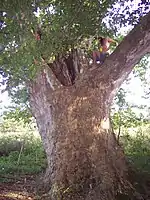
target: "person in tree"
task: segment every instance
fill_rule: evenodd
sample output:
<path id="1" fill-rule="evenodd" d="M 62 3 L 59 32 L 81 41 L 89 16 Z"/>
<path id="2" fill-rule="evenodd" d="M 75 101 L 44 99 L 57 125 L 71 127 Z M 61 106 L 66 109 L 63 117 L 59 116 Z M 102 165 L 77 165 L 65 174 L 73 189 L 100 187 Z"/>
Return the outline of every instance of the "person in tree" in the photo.
<path id="1" fill-rule="evenodd" d="M 40 27 L 38 27 L 36 31 L 33 29 L 31 31 L 34 36 L 36 40 L 40 41 L 41 40 L 41 36 L 42 36 Z"/>
<path id="2" fill-rule="evenodd" d="M 36 40 L 39 40 L 37 41 L 41 40 L 41 34 L 42 36 L 40 28 L 38 26 L 38 29 L 36 30 L 34 35 Z"/>
<path id="3" fill-rule="evenodd" d="M 97 61 L 99 61 L 101 65 L 104 62 L 105 58 L 109 55 L 110 45 L 111 43 L 115 43 L 117 46 L 117 42 L 114 40 L 110 38 L 99 37 L 97 41 L 95 41 L 94 46 L 93 57 L 93 61 L 95 65 Z"/>

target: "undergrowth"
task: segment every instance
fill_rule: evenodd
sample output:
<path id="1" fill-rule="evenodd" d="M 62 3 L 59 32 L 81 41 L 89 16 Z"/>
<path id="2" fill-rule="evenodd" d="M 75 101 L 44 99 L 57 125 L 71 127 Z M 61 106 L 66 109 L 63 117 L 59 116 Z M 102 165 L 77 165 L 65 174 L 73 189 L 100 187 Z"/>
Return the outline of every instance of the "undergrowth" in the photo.
<path id="1" fill-rule="evenodd" d="M 33 125 L 25 125 L 21 122 L 16 122 L 12 120 L 3 121 L 0 126 L 0 177 L 1 181 L 5 180 L 5 177 L 12 175 L 19 175 L 17 176 L 28 174 L 37 174 L 45 170 L 46 166 L 46 158 L 45 154 L 40 137 Z"/>
<path id="2" fill-rule="evenodd" d="M 130 163 L 139 171 L 145 173 L 149 173 L 150 175 L 150 125 L 146 125 L 148 126 L 141 126 L 134 129 L 125 129 L 120 139 L 120 141 L 122 144 L 125 151 L 126 156 L 127 156 Z"/>

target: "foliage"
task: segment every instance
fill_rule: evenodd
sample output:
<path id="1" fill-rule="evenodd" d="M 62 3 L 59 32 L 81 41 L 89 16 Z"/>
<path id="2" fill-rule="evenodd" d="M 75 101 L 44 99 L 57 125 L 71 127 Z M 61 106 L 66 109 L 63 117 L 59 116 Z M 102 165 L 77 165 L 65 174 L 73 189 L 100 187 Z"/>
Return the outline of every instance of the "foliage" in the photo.
<path id="1" fill-rule="evenodd" d="M 88 0 L 79 0 L 75 1 L 71 0 L 62 1 L 54 0 L 49 1 L 47 0 L 25 0 L 5 0 L 1 2 L 1 9 L 0 16 L 1 14 L 0 28 L 1 32 L 0 37 L 0 51 L 1 55 L 0 64 L 0 73 L 3 77 L 1 84 L 6 85 L 6 89 L 12 97 L 14 102 L 20 106 L 12 110 L 10 115 L 16 118 L 17 114 L 22 118 L 25 117 L 25 121 L 28 121 L 27 116 L 31 115 L 28 104 L 28 98 L 29 96 L 27 88 L 31 79 L 34 79 L 35 75 L 41 66 L 41 56 L 48 62 L 52 62 L 58 54 L 65 54 L 73 48 L 81 48 L 86 39 L 92 38 L 93 39 L 99 35 L 106 35 L 113 36 L 116 31 L 115 27 L 120 28 L 118 25 L 129 23 L 130 24 L 141 16 L 146 14 L 147 10 L 147 1 L 141 0 L 135 9 L 130 9 L 128 5 L 135 3 L 131 0 L 124 1 L 120 0 L 101 0 L 103 1 L 95 0 L 92 1 Z M 39 28 L 42 34 L 40 42 L 35 39 L 35 33 Z M 123 37 L 119 37 L 119 41 L 123 39 Z M 85 48 L 84 50 L 89 50 Z"/>
<path id="2" fill-rule="evenodd" d="M 140 171 L 146 172 L 150 173 L 150 156 L 149 158 L 150 152 L 150 124 L 146 125 L 146 127 L 145 124 L 138 126 L 135 128 L 124 128 L 122 132 L 122 137 L 121 135 L 120 141 L 124 147 L 125 153 L 130 161 L 134 167 Z"/>
<path id="3" fill-rule="evenodd" d="M 31 174 L 38 173 L 45 169 L 46 165 L 46 161 L 45 154 L 41 141 L 41 140 L 33 124 L 24 124 L 23 121 L 18 122 L 14 120 L 6 120 L 6 119 L 1 123 L 0 130 L 0 157 L 1 155 L 0 164 L 0 174 L 17 174 Z"/>
<path id="4" fill-rule="evenodd" d="M 120 88 L 116 96 L 114 101 L 114 105 L 112 108 L 112 115 L 113 127 L 115 132 L 118 137 L 117 139 L 118 139 L 123 146 L 125 153 L 127 156 L 131 164 L 142 173 L 145 172 L 149 174 L 150 174 L 150 161 L 149 157 L 150 153 L 150 124 L 149 117 L 146 116 L 141 113 L 139 114 L 132 109 L 135 108 L 139 111 L 142 107 L 142 109 L 146 109 L 146 106 L 136 105 L 132 104 L 132 106 L 128 101 L 127 103 L 126 97 L 129 91 L 125 89 L 127 88 L 125 87 L 121 87 L 123 88 Z M 133 71 L 132 77 L 139 77 L 137 78 L 141 80 L 142 85 L 146 86 L 148 81 L 149 81 L 146 75 L 149 70 L 150 65 L 149 64 L 149 55 L 145 55 L 141 60 L 135 67 Z M 130 77 L 126 81 L 125 85 L 128 85 L 130 82 Z"/>
<path id="5" fill-rule="evenodd" d="M 31 79 L 34 79 L 36 73 L 41 66 L 41 56 L 48 62 L 52 61 L 58 54 L 65 53 L 78 46 L 84 38 L 97 35 L 101 33 L 105 34 L 109 31 L 101 20 L 106 16 L 107 10 L 115 2 L 114 0 L 100 1 L 96 0 L 92 1 L 87 0 L 81 1 L 79 0 L 75 1 L 71 0 L 63 1 L 53 0 L 49 1 L 45 0 L 35 0 L 37 1 L 29 0 L 26 1 L 22 0 L 6 0 L 1 2 L 1 9 L 0 16 L 1 14 L 0 28 L 1 32 L 0 37 L 0 50 L 1 55 L 0 62 L 0 73 L 3 77 L 1 84 L 6 86 L 6 89 L 14 102 L 20 106 L 12 111 L 6 116 L 10 115 L 16 118 L 18 113 L 20 117 L 25 116 L 25 121 L 30 114 L 29 108 L 27 104 L 29 95 L 27 88 Z M 41 29 L 42 36 L 40 41 L 35 40 L 35 33 L 37 29 Z M 28 114 L 25 114 L 26 110 Z"/>
<path id="6" fill-rule="evenodd" d="M 96 32 L 102 32 L 103 28 L 105 31 L 105 25 L 101 23 L 106 13 L 107 9 L 114 1 L 111 0 L 102 2 L 95 0 L 91 2 L 87 0 L 83 1 L 59 1 L 55 0 L 49 1 L 34 1 L 30 0 L 26 1 L 12 1 L 8 0 L 3 2 L 1 6 L 3 11 L 1 14 L 2 15 L 1 28 L 2 32 L 1 43 L 5 46 L 5 50 L 3 51 L 1 64 L 4 75 L 8 77 L 9 74 L 9 79 L 8 84 L 10 88 L 17 85 L 28 79 L 33 78 L 35 71 L 34 60 L 40 60 L 41 54 L 48 59 L 52 56 L 67 51 L 72 47 L 76 45 L 78 41 L 78 38 L 82 35 L 86 36 L 89 35 L 95 35 Z M 32 33 L 38 28 L 36 27 L 41 26 L 42 32 L 42 41 L 36 41 Z"/>
<path id="7" fill-rule="evenodd" d="M 133 71 L 133 73 L 135 77 L 139 77 L 143 84 L 147 84 L 146 74 L 150 68 L 149 64 L 150 54 L 148 54 L 144 56 L 141 60 L 135 67 Z"/>
<path id="8" fill-rule="evenodd" d="M 142 0 L 138 1 L 130 0 L 122 1 L 124 0 L 118 0 L 116 4 L 115 3 L 109 13 L 108 17 L 109 25 L 116 33 L 120 27 L 127 27 L 127 26 L 131 28 L 132 27 L 137 24 L 142 16 L 146 14 L 150 10 L 149 7 L 149 0 Z"/>
<path id="9" fill-rule="evenodd" d="M 141 115 L 139 118 L 136 114 L 131 108 L 129 108 L 123 111 L 116 112 L 113 116 L 113 121 L 114 129 L 120 128 L 119 127 L 119 126 L 127 128 L 140 126 L 143 122 L 143 120 L 146 124 L 147 123 L 149 122 L 145 119 L 144 118 L 144 117 L 141 113 Z"/>
<path id="10" fill-rule="evenodd" d="M 130 11 L 129 7 L 125 6 L 122 0 L 109 0 L 105 1 L 93 0 L 92 2 L 88 0 L 81 1 L 79 0 L 75 1 L 71 0 L 61 1 L 53 0 L 49 1 L 45 0 L 41 1 L 23 0 L 13 0 L 13 4 L 11 0 L 6 0 L 1 3 L 1 21 L 0 28 L 2 33 L 0 37 L 0 44 L 4 47 L 3 49 L 0 63 L 1 67 L 0 73 L 4 76 L 6 81 L 8 90 L 19 85 L 20 83 L 24 85 L 24 83 L 33 78 L 38 68 L 34 61 L 40 61 L 42 55 L 48 62 L 53 57 L 61 53 L 65 53 L 71 49 L 77 47 L 82 40 L 90 36 L 103 35 L 112 35 L 112 31 L 116 24 L 121 24 L 122 22 L 119 17 L 118 13 L 113 6 L 117 2 L 121 9 L 125 7 L 125 8 L 129 13 Z M 35 40 L 34 34 L 38 27 L 40 28 L 42 33 L 42 38 L 39 42 Z M 141 5 L 147 6 L 147 2 L 140 1 L 141 3 L 136 10 L 140 16 L 146 12 L 141 10 Z M 106 24 L 105 17 L 111 14 L 112 16 Z M 114 22 L 112 27 L 106 25 L 111 23 L 111 18 Z M 129 16 L 134 19 L 137 15 L 136 12 L 132 17 L 130 12 Z M 122 20 L 125 13 L 122 13 Z M 107 12 L 109 8 L 111 11 Z M 131 0 L 126 2 L 132 2 Z M 112 15 L 113 11 L 114 15 Z"/>
<path id="11" fill-rule="evenodd" d="M 148 105 L 143 105 L 142 103 L 137 105 L 135 100 L 132 104 L 128 102 L 127 103 L 126 96 L 131 92 L 126 89 L 126 86 L 131 83 L 130 82 L 131 80 L 134 81 L 134 78 L 138 78 L 141 82 L 143 89 L 148 87 L 149 78 L 145 75 L 149 72 L 150 68 L 149 61 L 149 55 L 145 55 L 141 60 L 135 67 L 132 73 L 128 78 L 124 84 L 119 90 L 114 100 L 114 104 L 112 107 L 111 113 L 113 124 L 113 128 L 116 129 L 127 128 L 131 127 L 135 127 L 139 126 L 144 123 L 146 124 L 149 123 L 148 116 L 142 114 L 144 110 L 148 110 Z M 137 111 L 139 112 L 141 113 L 137 114 Z M 129 94 L 132 95 L 132 94 L 133 93 Z"/>
<path id="12" fill-rule="evenodd" d="M 3 114 L 4 119 L 15 119 L 17 121 L 24 121 L 24 123 L 28 124 L 32 122 L 33 119 L 31 113 L 29 109 L 27 109 L 26 105 L 22 105 L 22 107 L 18 105 L 16 106 L 10 107 L 9 105 L 8 110 L 9 111 L 4 111 Z"/>

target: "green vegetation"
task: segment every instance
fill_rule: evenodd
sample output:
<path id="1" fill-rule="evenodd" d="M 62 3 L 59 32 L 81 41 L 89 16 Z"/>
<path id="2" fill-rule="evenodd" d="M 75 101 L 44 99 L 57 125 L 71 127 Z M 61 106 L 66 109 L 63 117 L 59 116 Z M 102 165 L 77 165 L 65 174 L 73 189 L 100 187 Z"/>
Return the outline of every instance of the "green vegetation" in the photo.
<path id="1" fill-rule="evenodd" d="M 0 164 L 0 175 L 1 173 L 0 182 L 5 178 L 5 175 L 19 175 L 36 174 L 40 173 L 45 170 L 46 166 L 46 159 L 44 151 L 39 134 L 33 124 L 26 124 L 26 125 L 22 122 L 17 122 L 13 120 L 8 119 L 1 121 L 0 130 L 0 157 L 1 155 Z M 141 125 L 137 127 L 123 128 L 119 139 L 124 148 L 126 154 L 130 161 L 136 169 L 142 172 L 150 173 L 150 124 L 145 125 Z"/>
<path id="2" fill-rule="evenodd" d="M 0 178 L 4 179 L 6 175 L 16 175 L 33 174 L 37 174 L 45 169 L 46 165 L 46 160 L 44 150 L 41 141 L 40 137 L 32 124 L 28 124 L 24 125 L 23 122 L 17 122 L 13 120 L 8 120 L 8 119 L 1 122 L 0 129 L 0 157 L 1 155 L 0 164 L 0 174 L 1 174 Z"/>
<path id="3" fill-rule="evenodd" d="M 150 173 L 150 124 L 149 124 L 145 126 L 138 126 L 140 127 L 134 128 L 124 129 L 123 132 L 124 132 L 120 138 L 120 143 L 123 145 L 125 153 L 127 156 L 129 160 L 134 167 L 141 172 L 148 173 Z"/>

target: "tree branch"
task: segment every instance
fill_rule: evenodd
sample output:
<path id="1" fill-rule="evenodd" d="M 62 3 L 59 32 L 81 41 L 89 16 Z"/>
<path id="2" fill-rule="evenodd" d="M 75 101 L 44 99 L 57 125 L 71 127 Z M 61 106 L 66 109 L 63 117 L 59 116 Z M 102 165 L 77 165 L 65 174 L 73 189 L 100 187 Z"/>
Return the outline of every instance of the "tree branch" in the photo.
<path id="1" fill-rule="evenodd" d="M 139 23 L 124 39 L 121 43 L 116 49 L 105 64 L 104 68 L 107 67 L 107 71 L 106 73 L 107 79 L 109 75 L 109 79 L 113 80 L 113 82 L 118 82 L 119 86 L 120 86 L 122 82 L 126 79 L 128 75 L 134 67 L 139 61 L 146 53 L 150 53 L 150 12 L 145 16 L 143 17 Z"/>
<path id="2" fill-rule="evenodd" d="M 102 85 L 106 91 L 106 87 L 109 93 L 109 98 L 110 104 L 113 99 L 116 93 L 116 92 L 120 86 L 130 73 L 134 67 L 139 61 L 146 53 L 150 53 L 150 11 L 146 16 L 142 17 L 142 18 L 138 25 L 136 25 L 132 31 L 128 34 L 116 49 L 106 60 L 102 66 L 96 67 L 98 68 L 91 70 L 93 71 L 88 70 L 86 74 L 80 79 L 79 84 L 82 80 L 83 85 L 87 84 L 89 82 L 93 82 L 94 86 L 92 87 L 98 87 L 102 90 Z"/>
<path id="3" fill-rule="evenodd" d="M 145 54 L 150 53 L 150 12 L 145 16 L 144 16 L 136 27 L 126 36 L 122 42 L 110 57 L 107 62 L 105 67 L 108 69 L 106 73 L 106 80 L 109 80 L 110 83 L 113 87 L 113 89 L 110 96 L 110 101 L 112 101 L 118 89 L 123 82 L 128 76 L 132 70 L 139 61 Z"/>

